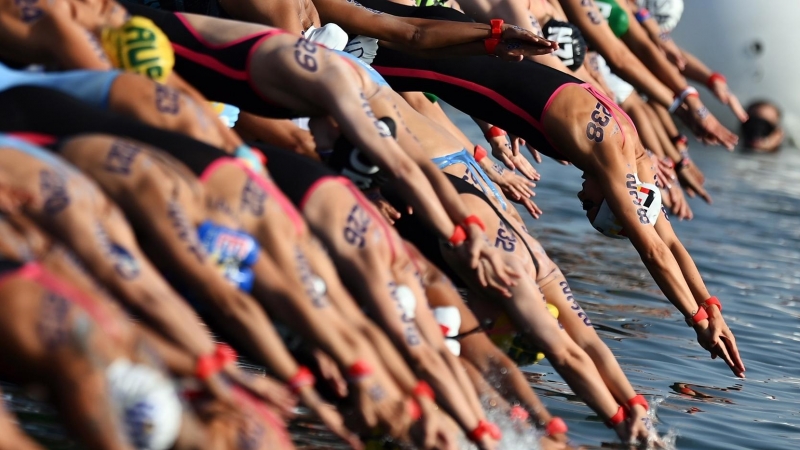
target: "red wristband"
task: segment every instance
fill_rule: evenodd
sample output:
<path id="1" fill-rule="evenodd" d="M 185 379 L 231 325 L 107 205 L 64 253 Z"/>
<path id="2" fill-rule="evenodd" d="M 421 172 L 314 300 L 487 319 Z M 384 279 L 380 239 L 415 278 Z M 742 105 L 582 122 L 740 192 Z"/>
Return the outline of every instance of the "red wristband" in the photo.
<path id="1" fill-rule="evenodd" d="M 488 156 L 488 152 L 482 146 L 478 145 L 476 145 L 474 151 L 474 158 L 476 162 L 479 162 Z"/>
<path id="2" fill-rule="evenodd" d="M 704 302 L 704 306 L 707 310 L 708 305 L 716 305 L 720 312 L 722 312 L 722 307 L 721 303 L 717 297 L 716 296 L 712 296 Z"/>
<path id="3" fill-rule="evenodd" d="M 645 398 L 641 394 L 637 394 L 626 402 L 626 405 L 629 410 L 632 410 L 635 405 L 639 405 L 643 407 L 647 411 L 649 411 L 649 405 Z"/>
<path id="4" fill-rule="evenodd" d="M 617 411 L 614 416 L 613 416 L 604 423 L 609 428 L 613 428 L 615 427 L 627 419 L 627 415 L 625 409 L 620 405 Z"/>
<path id="5" fill-rule="evenodd" d="M 473 215 L 468 216 L 463 222 L 463 226 L 465 227 L 469 225 L 476 225 L 481 228 L 484 232 L 486 231 L 486 227 L 482 220 L 477 216 L 473 214 Z"/>
<path id="6" fill-rule="evenodd" d="M 195 377 L 204 381 L 222 370 L 225 365 L 236 362 L 237 354 L 229 345 L 220 343 L 215 346 L 215 352 L 199 357 L 195 369 Z"/>
<path id="7" fill-rule="evenodd" d="M 292 393 L 296 394 L 304 387 L 309 386 L 313 386 L 315 383 L 315 378 L 311 371 L 305 366 L 300 366 L 297 372 L 287 383 Z"/>
<path id="8" fill-rule="evenodd" d="M 553 417 L 548 423 L 545 428 L 546 436 L 552 436 L 558 434 L 564 434 L 568 432 L 568 428 L 565 422 L 559 417 Z"/>
<path id="9" fill-rule="evenodd" d="M 448 240 L 450 244 L 454 246 L 458 246 L 466 240 L 466 233 L 464 229 L 461 225 L 456 225 L 454 231 L 452 235 Z"/>
<path id="10" fill-rule="evenodd" d="M 491 438 L 495 440 L 499 440 L 502 438 L 502 434 L 499 428 L 493 423 L 486 420 L 480 420 L 478 426 L 473 430 L 469 433 L 468 437 L 471 441 L 476 443 L 483 439 L 484 436 L 488 434 Z"/>
<path id="11" fill-rule="evenodd" d="M 697 311 L 691 318 L 686 320 L 687 324 L 692 327 L 696 324 L 708 319 L 708 315 L 706 311 L 703 307 L 699 307 Z"/>
<path id="12" fill-rule="evenodd" d="M 484 44 L 486 51 L 488 55 L 494 55 L 497 46 L 501 40 L 502 30 L 502 26 L 504 22 L 502 19 L 493 19 L 490 21 L 491 27 L 491 37 L 484 40 Z"/>
<path id="13" fill-rule="evenodd" d="M 723 83 L 727 83 L 726 77 L 720 73 L 714 72 L 709 77 L 706 82 L 706 86 L 710 89 L 713 89 L 713 86 L 716 81 L 722 81 Z"/>
<path id="14" fill-rule="evenodd" d="M 672 142 L 676 146 L 680 144 L 684 145 L 684 146 L 688 144 L 688 137 L 682 134 L 678 135 L 670 138 Z"/>
<path id="15" fill-rule="evenodd" d="M 493 137 L 506 136 L 507 132 L 503 129 L 499 127 L 495 126 L 491 126 L 488 131 L 487 134 L 489 137 Z"/>
<path id="16" fill-rule="evenodd" d="M 529 416 L 528 411 L 521 407 L 517 405 L 518 406 L 513 406 L 510 410 L 509 415 L 511 420 L 514 421 L 524 422 L 528 420 Z"/>
<path id="17" fill-rule="evenodd" d="M 237 353 L 233 348 L 228 345 L 224 343 L 219 343 L 216 347 L 215 352 L 215 356 L 218 360 L 220 364 L 220 368 L 222 368 L 226 365 L 231 363 L 235 363 L 238 357 Z"/>
<path id="18" fill-rule="evenodd" d="M 348 370 L 347 377 L 349 382 L 357 382 L 363 379 L 372 375 L 374 371 L 370 364 L 363 360 L 359 360 L 352 364 Z"/>
<path id="19" fill-rule="evenodd" d="M 215 353 L 204 355 L 198 358 L 195 369 L 195 377 L 204 381 L 217 373 L 221 370 L 221 367 Z"/>
<path id="20" fill-rule="evenodd" d="M 412 422 L 416 422 L 421 418 L 422 414 L 421 406 L 419 404 L 414 398 L 409 398 L 406 404 L 407 412 L 411 418 Z"/>
<path id="21" fill-rule="evenodd" d="M 435 394 L 433 390 L 430 385 L 426 382 L 420 379 L 414 388 L 412 392 L 414 396 L 421 397 L 428 397 L 431 401 L 435 401 Z"/>

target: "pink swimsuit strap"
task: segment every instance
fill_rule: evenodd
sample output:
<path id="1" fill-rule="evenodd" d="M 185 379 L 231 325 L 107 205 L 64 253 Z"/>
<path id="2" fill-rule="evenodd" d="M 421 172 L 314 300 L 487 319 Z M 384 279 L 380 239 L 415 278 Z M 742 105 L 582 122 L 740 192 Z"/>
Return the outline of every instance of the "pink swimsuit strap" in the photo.
<path id="1" fill-rule="evenodd" d="M 283 193 L 269 180 L 263 176 L 256 173 L 241 160 L 233 157 L 221 157 L 216 160 L 205 169 L 199 178 L 204 184 L 217 170 L 226 165 L 232 164 L 243 170 L 251 180 L 255 181 L 267 194 L 277 201 L 280 207 L 293 223 L 298 234 L 300 234 L 305 227 L 305 223 L 297 210 Z"/>
<path id="2" fill-rule="evenodd" d="M 0 287 L 15 278 L 20 278 L 32 281 L 54 293 L 60 295 L 83 310 L 109 335 L 113 337 L 119 337 L 120 331 L 113 317 L 104 309 L 100 306 L 98 301 L 90 297 L 80 290 L 69 283 L 61 279 L 50 272 L 38 262 L 34 261 L 26 263 L 16 270 L 3 274 L 0 278 Z"/>

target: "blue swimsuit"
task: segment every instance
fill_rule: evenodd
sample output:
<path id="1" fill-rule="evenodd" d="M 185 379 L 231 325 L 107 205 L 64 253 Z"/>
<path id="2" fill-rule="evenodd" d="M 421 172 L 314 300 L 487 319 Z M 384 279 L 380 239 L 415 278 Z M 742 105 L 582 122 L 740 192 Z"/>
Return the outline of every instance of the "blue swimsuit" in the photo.
<path id="1" fill-rule="evenodd" d="M 81 70 L 47 73 L 22 71 L 12 69 L 0 63 L 0 92 L 19 86 L 37 86 L 57 90 L 72 96 L 101 109 L 107 109 L 111 86 L 113 82 L 121 72 L 117 71 L 99 71 Z"/>
<path id="2" fill-rule="evenodd" d="M 471 154 L 463 148 L 461 151 L 443 156 L 432 158 L 432 162 L 437 165 L 440 170 L 455 164 L 464 164 L 477 188 L 483 193 L 488 196 L 483 186 L 478 181 L 479 177 L 488 186 L 494 196 L 500 203 L 503 210 L 507 210 L 507 205 L 504 199 L 500 194 L 494 184 L 482 168 L 475 160 Z"/>

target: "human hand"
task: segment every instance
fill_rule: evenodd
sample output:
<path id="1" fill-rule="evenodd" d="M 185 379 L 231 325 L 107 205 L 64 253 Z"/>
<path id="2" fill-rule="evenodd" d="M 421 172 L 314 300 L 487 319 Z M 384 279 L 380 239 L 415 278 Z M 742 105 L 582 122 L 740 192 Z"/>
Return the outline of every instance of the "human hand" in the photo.
<path id="1" fill-rule="evenodd" d="M 469 258 L 470 266 L 475 271 L 482 286 L 492 288 L 509 298 L 511 294 L 509 287 L 516 285 L 515 279 L 521 276 L 506 263 L 501 252 L 490 244 L 482 228 L 475 224 L 471 224 L 464 227 L 467 234 L 467 241 L 456 248 L 462 253 L 462 258 Z"/>
<path id="2" fill-rule="evenodd" d="M 521 43 L 531 46 L 531 48 L 537 48 L 542 52 L 537 54 L 547 54 L 551 53 L 559 48 L 558 43 L 546 39 L 530 31 L 515 25 L 507 24 L 503 24 L 501 28 L 501 43 L 504 43 L 508 41 L 518 41 Z"/>
<path id="3" fill-rule="evenodd" d="M 530 199 L 536 195 L 532 189 L 537 185 L 526 178 L 519 175 L 512 171 L 505 170 L 497 164 L 493 163 L 493 167 L 486 171 L 492 181 L 498 185 L 506 197 L 511 200 L 524 206 L 531 216 L 538 219 L 543 211 Z"/>
<path id="4" fill-rule="evenodd" d="M 622 442 L 639 443 L 647 443 L 649 439 L 650 433 L 652 426 L 646 409 L 641 405 L 636 404 L 628 411 L 627 430 L 627 440 Z"/>
<path id="5" fill-rule="evenodd" d="M 719 357 L 725 362 L 737 377 L 744 378 L 745 367 L 741 359 L 735 339 L 733 334 L 725 322 L 720 311 L 714 304 L 706 308 L 708 315 L 708 319 L 694 325 L 698 341 L 703 348 L 709 351 L 712 359 Z"/>
<path id="6" fill-rule="evenodd" d="M 678 179 L 681 185 L 686 189 L 687 195 L 693 199 L 697 194 L 707 203 L 712 204 L 712 198 L 704 188 L 702 183 L 695 174 L 699 172 L 699 169 L 695 170 L 694 166 L 686 155 L 676 166 Z"/>
<path id="7" fill-rule="evenodd" d="M 720 102 L 729 107 L 738 120 L 743 123 L 748 120 L 748 115 L 736 96 L 732 93 L 730 91 L 725 78 L 719 74 L 714 73 L 709 79 L 707 83 L 707 86 L 717 98 Z"/>
<path id="8" fill-rule="evenodd" d="M 295 414 L 294 410 L 297 405 L 298 399 L 283 383 L 270 377 L 242 372 L 239 368 L 235 371 L 228 369 L 225 373 L 227 378 L 233 385 L 245 390 L 253 395 L 258 399 L 264 402 L 273 411 L 285 420 L 290 420 L 294 418 Z"/>
<path id="9" fill-rule="evenodd" d="M 365 192 L 365 196 L 370 200 L 379 212 L 389 224 L 393 225 L 395 221 L 401 219 L 401 213 L 394 208 L 382 195 L 379 189 L 375 188 Z"/>
<path id="10" fill-rule="evenodd" d="M 434 403 L 429 399 L 422 397 L 416 397 L 421 413 L 420 418 L 413 423 L 409 431 L 410 436 L 417 447 L 425 450 L 432 449 L 457 450 L 457 440 L 458 430 L 453 421 L 447 419 Z"/>
<path id="11" fill-rule="evenodd" d="M 707 145 L 722 145 L 731 152 L 738 142 L 738 136 L 726 128 L 713 116 L 696 95 L 689 95 L 682 105 L 677 109 L 676 113 L 701 141 Z"/>

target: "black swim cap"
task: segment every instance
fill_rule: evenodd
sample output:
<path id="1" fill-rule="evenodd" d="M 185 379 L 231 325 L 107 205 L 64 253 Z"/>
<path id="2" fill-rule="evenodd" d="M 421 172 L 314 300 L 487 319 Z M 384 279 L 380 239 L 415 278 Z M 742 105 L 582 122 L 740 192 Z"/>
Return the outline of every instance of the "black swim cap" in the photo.
<path id="1" fill-rule="evenodd" d="M 767 120 L 757 116 L 750 116 L 747 122 L 742 125 L 741 129 L 746 145 L 754 141 L 768 136 L 776 130 L 776 125 Z"/>
<path id="2" fill-rule="evenodd" d="M 575 71 L 582 65 L 586 55 L 587 50 L 587 46 L 580 30 L 572 24 L 552 19 L 543 26 L 543 35 L 549 40 L 557 42 L 560 48 L 554 52 L 570 70 Z"/>
<path id="3" fill-rule="evenodd" d="M 325 162 L 330 168 L 346 177 L 360 189 L 367 189 L 381 186 L 389 180 L 386 176 L 374 162 L 351 143 L 345 136 L 341 135 L 334 144 L 332 152 Z M 382 135 L 396 139 L 397 129 L 395 121 L 389 117 L 384 117 L 375 121 L 375 125 L 379 128 Z"/>

